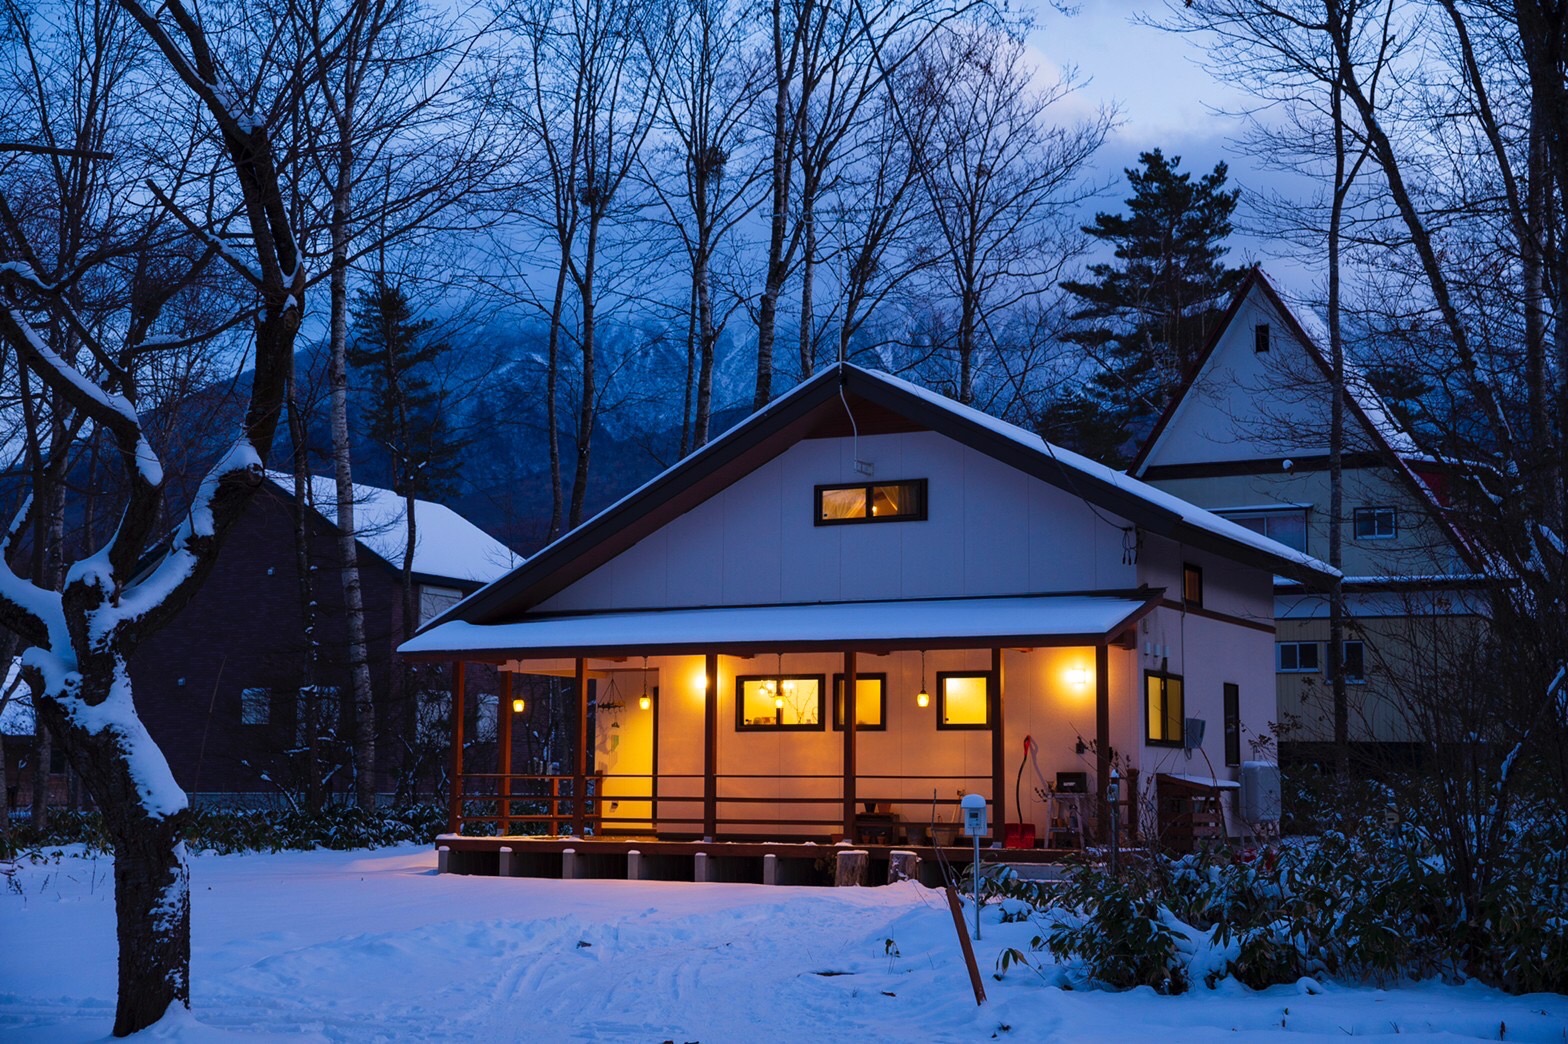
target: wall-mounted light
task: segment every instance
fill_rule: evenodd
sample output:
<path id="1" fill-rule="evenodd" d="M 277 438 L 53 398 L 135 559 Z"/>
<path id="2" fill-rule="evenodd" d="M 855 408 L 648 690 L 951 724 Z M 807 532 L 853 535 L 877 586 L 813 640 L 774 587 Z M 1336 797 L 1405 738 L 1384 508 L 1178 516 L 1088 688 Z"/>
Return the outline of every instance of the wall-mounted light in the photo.
<path id="1" fill-rule="evenodd" d="M 1066 676 L 1070 685 L 1077 688 L 1083 688 L 1090 684 L 1093 676 L 1089 669 L 1082 667 L 1068 669 Z"/>
<path id="2" fill-rule="evenodd" d="M 526 704 L 525 699 L 520 698 L 514 698 L 511 702 L 513 713 L 520 714 L 524 712 Z"/>

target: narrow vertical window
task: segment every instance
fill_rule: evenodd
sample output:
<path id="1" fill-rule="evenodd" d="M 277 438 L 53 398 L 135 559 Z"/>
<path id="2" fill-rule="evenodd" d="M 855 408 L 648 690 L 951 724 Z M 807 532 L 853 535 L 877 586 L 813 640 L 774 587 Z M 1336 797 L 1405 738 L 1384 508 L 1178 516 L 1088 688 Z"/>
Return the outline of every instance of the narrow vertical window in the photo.
<path id="1" fill-rule="evenodd" d="M 1183 680 L 1181 676 L 1158 672 L 1146 672 L 1147 742 L 1151 745 L 1180 746 L 1183 740 L 1184 710 Z"/>
<path id="2" fill-rule="evenodd" d="M 1183 600 L 1186 605 L 1194 607 L 1201 607 L 1203 603 L 1203 579 L 1201 567 L 1189 563 L 1183 566 Z"/>
<path id="3" fill-rule="evenodd" d="M 1241 736 L 1239 702 L 1239 686 L 1234 683 L 1223 683 L 1224 719 L 1224 741 L 1226 766 L 1239 766 L 1241 762 Z"/>
<path id="4" fill-rule="evenodd" d="M 1254 349 L 1257 354 L 1267 353 L 1270 349 L 1270 326 L 1265 323 L 1255 324 L 1254 333 Z"/>

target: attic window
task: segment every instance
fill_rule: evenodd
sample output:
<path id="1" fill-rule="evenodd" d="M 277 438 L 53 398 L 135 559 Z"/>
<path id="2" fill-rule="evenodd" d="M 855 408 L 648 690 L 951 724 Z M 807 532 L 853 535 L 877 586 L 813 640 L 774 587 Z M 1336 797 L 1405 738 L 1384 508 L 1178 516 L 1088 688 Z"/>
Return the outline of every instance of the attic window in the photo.
<path id="1" fill-rule="evenodd" d="M 927 516 L 927 479 L 820 486 L 815 487 L 815 525 L 830 525 L 925 520 Z"/>
<path id="2" fill-rule="evenodd" d="M 1267 353 L 1270 348 L 1270 326 L 1265 323 L 1255 324 L 1254 333 L 1254 349 L 1257 354 Z"/>

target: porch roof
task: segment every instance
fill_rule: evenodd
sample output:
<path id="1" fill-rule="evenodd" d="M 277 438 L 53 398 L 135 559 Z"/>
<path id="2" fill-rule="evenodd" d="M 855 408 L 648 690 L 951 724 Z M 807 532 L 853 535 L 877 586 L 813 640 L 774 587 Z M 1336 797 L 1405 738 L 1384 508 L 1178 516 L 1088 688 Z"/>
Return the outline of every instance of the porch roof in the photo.
<path id="1" fill-rule="evenodd" d="M 1165 592 L 1159 590 L 1103 594 L 1071 594 L 617 611 L 533 617 L 494 625 L 452 621 L 436 625 L 401 644 L 399 652 L 416 659 L 494 659 L 712 653 L 738 655 L 778 651 L 887 651 L 892 649 L 1095 644 L 1113 638 L 1155 606 Z"/>

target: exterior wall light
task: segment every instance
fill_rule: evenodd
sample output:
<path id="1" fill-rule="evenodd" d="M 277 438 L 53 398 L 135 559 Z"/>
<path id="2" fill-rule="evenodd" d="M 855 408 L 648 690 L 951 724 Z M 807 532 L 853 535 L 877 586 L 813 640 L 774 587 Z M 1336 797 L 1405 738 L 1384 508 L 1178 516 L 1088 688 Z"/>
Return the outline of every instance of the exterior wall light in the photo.
<path id="1" fill-rule="evenodd" d="M 520 714 L 524 712 L 526 704 L 524 698 L 514 698 L 511 702 L 513 713 Z"/>

